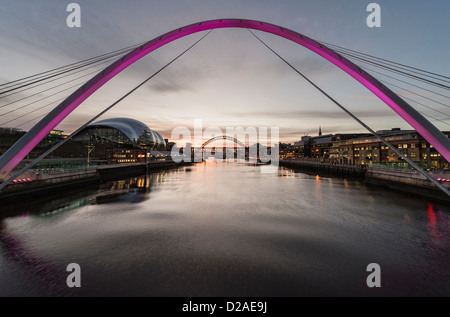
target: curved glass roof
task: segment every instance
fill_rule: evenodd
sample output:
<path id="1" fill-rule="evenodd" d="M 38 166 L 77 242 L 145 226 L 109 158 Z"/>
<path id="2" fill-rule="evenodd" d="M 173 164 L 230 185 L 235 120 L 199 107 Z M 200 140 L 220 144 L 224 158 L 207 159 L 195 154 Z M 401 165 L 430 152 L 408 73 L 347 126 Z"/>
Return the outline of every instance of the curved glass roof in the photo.
<path id="1" fill-rule="evenodd" d="M 129 138 L 131 142 L 144 145 L 149 144 L 164 145 L 165 142 L 162 136 L 157 132 L 152 130 L 145 124 L 137 120 L 129 118 L 112 118 L 95 122 L 87 126 L 90 127 L 107 127 L 116 129 L 122 132 Z"/>

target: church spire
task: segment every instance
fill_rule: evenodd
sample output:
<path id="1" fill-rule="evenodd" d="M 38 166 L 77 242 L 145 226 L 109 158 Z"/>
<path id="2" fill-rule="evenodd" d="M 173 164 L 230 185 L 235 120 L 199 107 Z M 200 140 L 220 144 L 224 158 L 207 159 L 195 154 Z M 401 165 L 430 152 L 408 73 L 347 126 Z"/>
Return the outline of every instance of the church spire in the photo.
<path id="1" fill-rule="evenodd" d="M 321 126 L 319 126 L 319 131 L 318 135 L 321 136 L 322 135 Z"/>

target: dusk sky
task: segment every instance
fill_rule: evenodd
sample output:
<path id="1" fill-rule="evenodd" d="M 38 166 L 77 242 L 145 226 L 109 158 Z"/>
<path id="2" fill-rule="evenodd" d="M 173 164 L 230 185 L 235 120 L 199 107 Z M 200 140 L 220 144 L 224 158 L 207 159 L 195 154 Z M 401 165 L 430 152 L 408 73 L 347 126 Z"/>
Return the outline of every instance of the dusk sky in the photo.
<path id="1" fill-rule="evenodd" d="M 0 84 L 153 39 L 171 30 L 196 22 L 219 18 L 241 18 L 259 20 L 283 26 L 317 40 L 330 43 L 448 76 L 450 68 L 450 42 L 449 1 L 436 1 L 383 0 L 375 1 L 353 0 L 299 0 L 283 1 L 251 0 L 244 1 L 224 0 L 145 1 L 89 0 L 74 1 L 81 6 L 81 28 L 68 28 L 66 7 L 71 1 L 31 0 L 0 0 Z M 268 126 L 280 127 L 280 140 L 286 142 L 298 141 L 304 134 L 316 135 L 319 125 L 324 133 L 365 132 L 362 127 L 292 70 L 244 29 L 220 29 L 214 31 L 191 50 L 148 83 L 101 118 L 128 117 L 140 120 L 169 139 L 172 129 L 179 126 L 192 127 L 195 119 L 203 119 L 203 126 L 231 127 Z M 335 66 L 312 52 L 294 43 L 267 33 L 255 32 L 266 42 L 301 71 L 375 130 L 395 128 L 410 129 L 409 125 L 362 85 Z M 172 59 L 202 36 L 203 32 L 183 38 L 161 48 L 132 65 L 95 93 L 57 127 L 66 133 L 70 133 Z M 43 112 L 28 113 L 37 108 L 65 96 L 61 94 L 1 118 L 1 122 L 20 116 L 24 117 L 11 123 L 12 127 L 26 121 Z M 381 6 L 381 28 L 368 28 L 366 7 L 373 1 Z M 450 124 L 448 117 L 411 103 L 418 111 L 440 118 Z M 25 101 L 1 109 L 0 114 L 26 103 Z M 441 130 L 450 130 L 449 125 L 431 120 Z M 450 114 L 448 107 L 429 104 L 442 112 Z M 404 96 L 413 96 L 393 86 L 393 90 Z M 11 97 L 0 99 L 0 105 L 15 100 Z M 432 97 L 448 106 L 448 98 Z M 27 131 L 33 124 L 29 123 L 20 127 Z M 418 101 L 428 104 L 428 100 L 415 96 Z M 50 91 L 37 96 L 42 97 L 54 91 Z M 38 88 L 27 93 L 39 92 Z M 13 97 L 25 97 L 24 93 Z M 109 65 L 105 63 L 98 71 Z M 447 92 L 436 88 L 441 93 Z"/>

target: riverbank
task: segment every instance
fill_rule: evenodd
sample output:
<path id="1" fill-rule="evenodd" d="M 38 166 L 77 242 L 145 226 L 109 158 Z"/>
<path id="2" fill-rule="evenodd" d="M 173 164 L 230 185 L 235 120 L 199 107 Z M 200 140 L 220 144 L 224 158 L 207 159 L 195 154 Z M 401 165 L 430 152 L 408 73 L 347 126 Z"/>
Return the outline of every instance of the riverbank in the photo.
<path id="1" fill-rule="evenodd" d="M 335 164 L 318 160 L 293 159 L 295 160 L 280 160 L 280 166 L 296 169 L 300 171 L 312 173 L 319 173 L 327 175 L 361 180 L 368 184 L 378 186 L 385 187 L 411 194 L 439 200 L 447 202 L 450 202 L 450 198 L 423 175 L 414 171 L 404 171 L 359 165 Z M 436 179 L 443 178 L 450 178 L 450 173 L 443 174 L 443 172 L 438 174 L 429 174 Z M 450 189 L 450 182 L 442 183 L 446 188 Z"/>
<path id="2" fill-rule="evenodd" d="M 97 185 L 103 182 L 116 180 L 124 178 L 142 175 L 150 171 L 177 167 L 185 165 L 187 163 L 177 163 L 168 160 L 166 161 L 158 161 L 145 163 L 106 165 L 101 165 L 90 169 L 71 171 L 45 175 L 38 175 L 31 181 L 26 181 L 19 183 L 11 184 L 0 190 L 0 201 L 4 202 L 19 199 L 26 199 L 59 191 L 69 190 Z"/>
<path id="3" fill-rule="evenodd" d="M 145 174 L 150 171 L 182 166 L 190 163 L 176 163 L 172 161 L 157 161 L 157 162 L 110 165 L 101 165 L 90 169 L 43 175 L 38 175 L 31 181 L 8 185 L 0 191 L 0 202 L 7 202 L 22 199 L 27 199 L 41 195 L 47 195 L 59 191 L 64 191 L 91 186 L 95 186 L 101 183 Z M 422 175 L 416 172 L 390 170 L 356 165 L 334 164 L 317 160 L 280 160 L 280 165 L 307 173 L 324 175 L 332 177 L 339 177 L 355 179 L 363 181 L 367 184 L 391 189 L 413 195 L 417 195 L 442 201 L 450 202 L 450 198 L 441 191 L 432 183 Z M 448 175 L 438 174 L 435 178 L 443 177 L 450 178 L 450 172 Z M 450 189 L 450 181 L 443 184 Z"/>

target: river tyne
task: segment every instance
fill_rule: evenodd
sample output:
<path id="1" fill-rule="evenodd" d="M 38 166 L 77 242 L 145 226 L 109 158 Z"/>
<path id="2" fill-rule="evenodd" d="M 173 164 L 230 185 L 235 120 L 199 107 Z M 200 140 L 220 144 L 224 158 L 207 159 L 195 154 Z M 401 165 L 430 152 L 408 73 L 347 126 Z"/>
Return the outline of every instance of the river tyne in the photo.
<path id="1" fill-rule="evenodd" d="M 51 197 L 34 198 L 1 206 L 4 214 L 0 219 L 0 296 L 289 296 L 450 296 L 450 207 L 443 203 L 353 180 L 304 174 L 281 167 L 277 173 L 261 173 L 259 165 L 204 162 L 195 165 L 166 170 L 70 192 L 60 192 Z M 77 263 L 81 269 L 81 287 L 69 288 L 66 283 L 69 263 Z M 367 267 L 371 262 L 380 265 L 381 287 L 368 287 L 366 280 L 369 274 Z"/>

